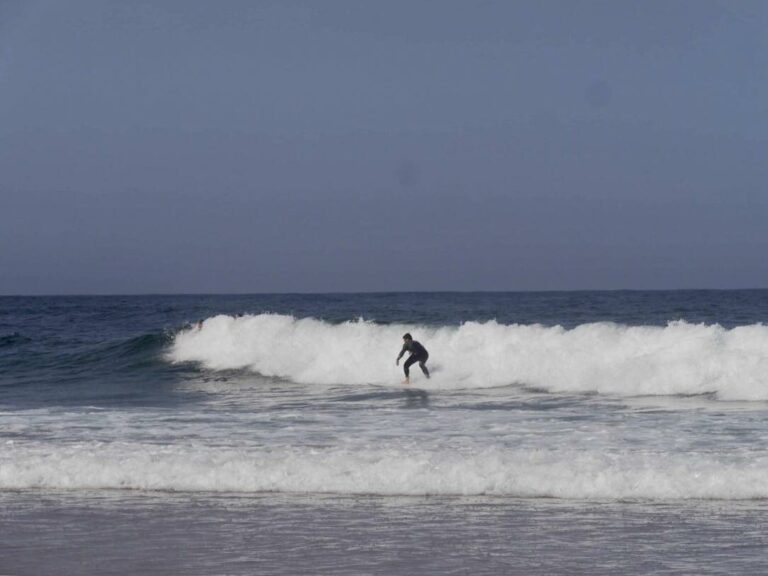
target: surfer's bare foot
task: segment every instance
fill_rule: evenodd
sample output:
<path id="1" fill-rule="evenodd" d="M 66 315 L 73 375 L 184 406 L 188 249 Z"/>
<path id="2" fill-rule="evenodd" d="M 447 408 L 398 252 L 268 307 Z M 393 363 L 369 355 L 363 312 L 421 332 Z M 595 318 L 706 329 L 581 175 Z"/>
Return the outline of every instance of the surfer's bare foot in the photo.
<path id="1" fill-rule="evenodd" d="M 403 383 L 401 384 L 408 385 L 410 384 L 409 378 L 407 378 L 401 382 Z"/>

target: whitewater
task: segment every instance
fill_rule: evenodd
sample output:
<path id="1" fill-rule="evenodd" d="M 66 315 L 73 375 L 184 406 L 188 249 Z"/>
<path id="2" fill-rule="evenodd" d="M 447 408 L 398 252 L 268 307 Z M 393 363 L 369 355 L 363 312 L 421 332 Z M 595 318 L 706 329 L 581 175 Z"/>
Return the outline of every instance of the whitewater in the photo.
<path id="1" fill-rule="evenodd" d="M 512 385 L 529 386 L 556 393 L 595 393 L 625 396 L 711 394 L 722 400 L 768 400 L 768 327 L 757 324 L 726 329 L 721 326 L 672 321 L 665 326 L 628 326 L 606 322 L 583 324 L 568 330 L 560 326 L 501 324 L 493 320 L 485 322 L 465 322 L 458 326 L 379 325 L 361 319 L 334 324 L 315 319 L 275 314 L 262 314 L 239 317 L 220 315 L 177 334 L 168 355 L 173 362 L 195 361 L 212 370 L 247 369 L 262 375 L 305 384 L 396 385 L 399 374 L 392 361 L 403 333 L 411 331 L 428 344 L 436 377 L 418 385 L 427 390 L 485 388 Z"/>
<path id="2" fill-rule="evenodd" d="M 403 496 L 501 496 L 523 498 L 604 499 L 694 499 L 747 500 L 768 498 L 768 456 L 747 459 L 696 453 L 685 456 L 643 452 L 617 453 L 486 448 L 446 450 L 361 448 L 256 450 L 221 448 L 191 444 L 168 449 L 150 445 L 113 443 L 109 445 L 90 444 L 61 447 L 53 454 L 48 445 L 5 450 L 1 460 L 0 489 L 113 490 L 141 490 L 175 492 L 192 492 L 328 494 Z"/>

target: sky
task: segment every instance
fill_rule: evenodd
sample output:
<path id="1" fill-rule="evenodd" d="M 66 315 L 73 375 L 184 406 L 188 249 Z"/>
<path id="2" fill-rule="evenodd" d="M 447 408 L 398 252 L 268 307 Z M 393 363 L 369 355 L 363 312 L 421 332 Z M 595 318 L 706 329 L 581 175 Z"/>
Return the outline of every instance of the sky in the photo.
<path id="1" fill-rule="evenodd" d="M 589 1 L 314 0 L 298 1 L 0 0 L 0 294 L 83 294 L 735 288 L 768 288 L 768 1 L 709 0 Z"/>

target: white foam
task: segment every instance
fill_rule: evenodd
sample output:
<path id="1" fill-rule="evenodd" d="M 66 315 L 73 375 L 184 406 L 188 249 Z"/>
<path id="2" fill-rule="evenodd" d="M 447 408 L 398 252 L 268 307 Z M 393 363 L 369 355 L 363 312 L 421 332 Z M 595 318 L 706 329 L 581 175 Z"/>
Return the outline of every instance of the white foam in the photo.
<path id="1" fill-rule="evenodd" d="M 206 320 L 201 329 L 193 328 L 177 333 L 169 354 L 171 361 L 198 361 L 212 370 L 246 368 L 267 376 L 276 376 L 296 382 L 325 384 L 396 383 L 403 373 L 394 364 L 404 332 L 409 331 L 430 350 L 430 365 L 440 367 L 432 381 L 418 384 L 434 388 L 466 388 L 489 387 L 520 383 L 551 391 L 576 393 L 593 392 L 624 396 L 694 394 L 712 393 L 724 400 L 768 400 L 768 327 L 759 324 L 728 329 L 720 326 L 671 322 L 666 326 L 626 326 L 609 323 L 585 324 L 569 330 L 559 327 L 468 322 L 458 326 L 430 327 L 406 325 L 378 325 L 363 321 L 332 324 L 314 319 L 272 314 L 239 317 L 217 316 Z M 420 379 L 418 367 L 412 372 Z"/>
<path id="2" fill-rule="evenodd" d="M 692 453 L 675 455 L 638 451 L 615 452 L 559 450 L 505 450 L 498 447 L 481 450 L 427 452 L 403 447 L 371 450 L 287 448 L 267 450 L 220 448 L 190 445 L 161 446 L 119 443 L 52 446 L 9 445 L 0 450 L 0 489 L 69 489 L 73 490 L 118 489 L 259 493 L 268 492 L 400 495 L 498 495 L 520 497 L 552 497 L 568 499 L 755 499 L 768 497 L 768 458 L 764 455 L 719 456 Z"/>

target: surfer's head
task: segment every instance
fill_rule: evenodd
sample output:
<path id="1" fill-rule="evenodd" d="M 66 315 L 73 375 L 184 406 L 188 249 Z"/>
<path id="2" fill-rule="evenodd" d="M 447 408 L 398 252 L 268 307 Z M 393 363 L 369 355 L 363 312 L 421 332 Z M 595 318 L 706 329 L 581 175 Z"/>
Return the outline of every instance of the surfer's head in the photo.
<path id="1" fill-rule="evenodd" d="M 403 340 L 409 341 L 412 340 L 412 335 L 411 337 L 410 333 L 407 333 L 403 335 Z"/>

